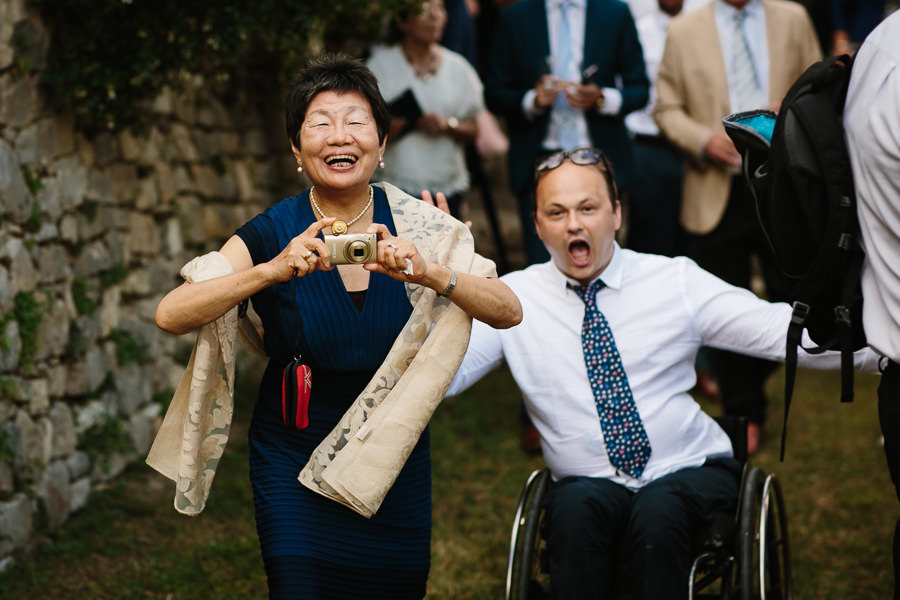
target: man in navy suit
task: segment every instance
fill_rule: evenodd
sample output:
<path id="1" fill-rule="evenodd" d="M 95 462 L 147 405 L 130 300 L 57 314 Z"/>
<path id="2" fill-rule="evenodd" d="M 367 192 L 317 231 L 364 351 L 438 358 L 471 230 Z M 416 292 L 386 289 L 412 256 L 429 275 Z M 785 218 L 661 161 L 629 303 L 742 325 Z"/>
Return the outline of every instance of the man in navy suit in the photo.
<path id="1" fill-rule="evenodd" d="M 645 105 L 648 101 L 649 83 L 634 21 L 627 5 L 619 0 L 521 0 L 502 11 L 498 20 L 485 76 L 485 95 L 489 110 L 506 119 L 510 144 L 508 163 L 511 188 L 518 198 L 526 255 L 529 263 L 544 262 L 550 258 L 535 232 L 532 217 L 532 176 L 534 159 L 548 151 L 590 146 L 601 148 L 615 166 L 617 184 L 621 190 L 627 190 L 633 169 L 632 146 L 624 122 L 625 115 Z"/>

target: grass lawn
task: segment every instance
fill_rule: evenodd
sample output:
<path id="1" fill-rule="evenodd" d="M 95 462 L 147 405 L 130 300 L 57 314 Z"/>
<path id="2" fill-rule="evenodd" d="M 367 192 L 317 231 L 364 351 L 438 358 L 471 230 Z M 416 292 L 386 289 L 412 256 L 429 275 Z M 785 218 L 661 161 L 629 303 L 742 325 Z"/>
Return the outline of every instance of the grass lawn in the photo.
<path id="1" fill-rule="evenodd" d="M 266 586 L 254 529 L 247 465 L 246 429 L 250 406 L 245 394 L 240 405 L 231 442 L 219 468 L 208 507 L 200 517 L 183 517 L 172 509 L 173 484 L 142 464 L 132 466 L 120 480 L 95 494 L 87 508 L 75 516 L 36 551 L 0 575 L 0 599 L 125 599 L 194 600 L 266 598 Z M 795 597 L 803 599 L 859 599 L 888 598 L 891 592 L 890 549 L 894 523 L 900 511 L 890 483 L 879 439 L 875 393 L 877 377 L 857 376 L 855 404 L 839 404 L 839 375 L 801 370 L 792 407 L 786 461 L 778 462 L 778 440 L 781 429 L 781 375 L 771 380 L 772 403 L 766 444 L 753 463 L 780 476 L 785 489 L 793 549 Z M 530 470 L 543 464 L 539 457 L 527 457 L 518 449 L 519 395 L 507 372 L 501 369 L 464 395 L 444 402 L 432 420 L 434 501 L 433 558 L 428 597 L 432 599 L 497 599 L 502 597 L 510 522 L 522 483 Z"/>

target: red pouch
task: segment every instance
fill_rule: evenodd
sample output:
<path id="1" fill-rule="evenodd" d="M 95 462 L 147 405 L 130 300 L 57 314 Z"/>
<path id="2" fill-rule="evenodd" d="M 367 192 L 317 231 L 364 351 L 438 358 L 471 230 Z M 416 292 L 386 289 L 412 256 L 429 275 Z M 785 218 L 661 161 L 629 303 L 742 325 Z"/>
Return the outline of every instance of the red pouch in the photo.
<path id="1" fill-rule="evenodd" d="M 311 390 L 311 371 L 308 365 L 303 364 L 301 358 L 296 358 L 285 367 L 283 377 L 282 396 L 283 421 L 286 426 L 304 430 L 308 425 L 308 406 Z"/>

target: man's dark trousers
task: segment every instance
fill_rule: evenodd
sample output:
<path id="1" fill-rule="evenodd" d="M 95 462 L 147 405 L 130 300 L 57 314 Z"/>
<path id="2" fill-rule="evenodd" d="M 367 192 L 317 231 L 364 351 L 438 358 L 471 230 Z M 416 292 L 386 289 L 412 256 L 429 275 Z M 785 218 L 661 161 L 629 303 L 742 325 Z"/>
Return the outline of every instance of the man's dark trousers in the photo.
<path id="1" fill-rule="evenodd" d="M 615 566 L 624 554 L 634 591 L 633 597 L 639 600 L 682 600 L 688 596 L 688 579 L 692 562 L 691 533 L 706 523 L 718 511 L 735 514 L 742 468 L 737 461 L 729 458 L 716 460 L 701 467 L 680 470 L 650 483 L 635 492 L 606 479 L 574 476 L 561 479 L 553 484 L 544 499 L 549 521 L 548 547 L 552 598 L 571 600 L 605 598 L 618 584 L 612 580 L 622 576 L 622 569 Z"/>
<path id="2" fill-rule="evenodd" d="M 734 177 L 725 213 L 716 228 L 708 234 L 692 236 L 693 256 L 701 267 L 732 285 L 750 289 L 753 271 L 751 257 L 756 256 L 766 287 L 766 296 L 769 301 L 786 301 L 789 296 L 789 283 L 777 268 L 772 250 L 768 246 L 755 213 L 754 202 L 746 185 L 740 177 Z M 713 372 L 719 381 L 724 413 L 729 416 L 745 416 L 751 421 L 761 425 L 765 424 L 767 401 L 764 387 L 766 380 L 777 367 L 779 363 L 722 350 L 713 350 L 710 354 Z"/>

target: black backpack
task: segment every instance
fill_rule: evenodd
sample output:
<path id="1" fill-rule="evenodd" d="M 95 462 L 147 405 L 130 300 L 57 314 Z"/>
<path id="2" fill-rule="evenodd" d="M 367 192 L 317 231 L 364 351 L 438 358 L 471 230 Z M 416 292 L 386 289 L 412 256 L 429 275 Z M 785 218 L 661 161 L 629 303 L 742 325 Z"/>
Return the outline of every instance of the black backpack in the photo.
<path id="1" fill-rule="evenodd" d="M 743 176 L 751 190 L 760 223 L 780 269 L 792 284 L 793 314 L 786 339 L 785 410 L 781 444 L 781 460 L 784 456 L 787 420 L 797 365 L 797 351 L 804 328 L 817 346 L 806 351 L 814 354 L 832 349 L 841 351 L 842 403 L 853 400 L 853 352 L 866 345 L 862 322 L 862 298 L 860 278 L 864 254 L 860 245 L 853 177 L 844 135 L 842 118 L 852 63 L 851 56 L 828 57 L 810 66 L 787 92 L 777 116 L 772 111 L 752 111 L 734 114 L 724 119 L 725 128 L 743 158 Z"/>

